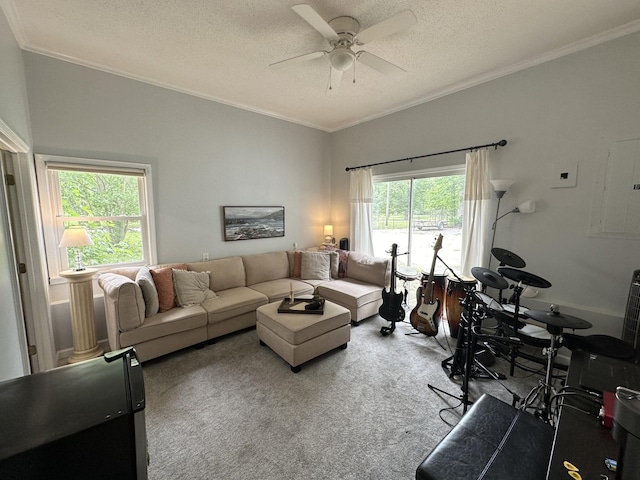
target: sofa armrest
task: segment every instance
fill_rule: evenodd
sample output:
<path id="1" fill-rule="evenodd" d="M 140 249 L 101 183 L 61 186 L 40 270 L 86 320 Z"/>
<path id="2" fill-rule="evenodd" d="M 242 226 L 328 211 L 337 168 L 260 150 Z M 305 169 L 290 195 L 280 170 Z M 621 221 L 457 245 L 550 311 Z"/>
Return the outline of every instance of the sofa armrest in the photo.
<path id="1" fill-rule="evenodd" d="M 98 283 L 104 292 L 104 300 L 106 319 L 110 337 L 118 332 L 130 330 L 137 328 L 144 322 L 145 316 L 145 305 L 141 290 L 138 284 L 134 281 L 122 275 L 111 273 L 102 273 L 98 279 Z"/>

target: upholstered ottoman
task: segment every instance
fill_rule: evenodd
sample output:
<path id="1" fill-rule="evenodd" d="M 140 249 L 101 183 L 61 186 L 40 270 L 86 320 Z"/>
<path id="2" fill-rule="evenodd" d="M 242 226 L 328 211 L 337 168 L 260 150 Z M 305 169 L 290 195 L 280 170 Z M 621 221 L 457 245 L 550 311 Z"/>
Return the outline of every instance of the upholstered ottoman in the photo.
<path id="1" fill-rule="evenodd" d="M 278 313 L 279 301 L 259 307 L 256 312 L 257 317 L 256 330 L 261 345 L 266 345 L 291 365 L 291 370 L 295 373 L 299 372 L 303 363 L 338 347 L 345 348 L 350 340 L 351 316 L 349 310 L 339 305 L 326 301 L 324 305 L 324 311 L 322 315 L 297 313 Z"/>

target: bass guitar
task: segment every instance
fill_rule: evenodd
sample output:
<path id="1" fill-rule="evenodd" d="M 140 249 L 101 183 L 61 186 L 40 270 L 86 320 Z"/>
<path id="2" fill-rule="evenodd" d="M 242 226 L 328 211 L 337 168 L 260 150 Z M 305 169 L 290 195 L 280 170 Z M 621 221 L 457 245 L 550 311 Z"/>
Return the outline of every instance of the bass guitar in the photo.
<path id="1" fill-rule="evenodd" d="M 384 319 L 391 322 L 391 327 L 382 327 L 381 330 L 382 335 L 390 335 L 395 329 L 395 323 L 404 320 L 405 316 L 405 311 L 403 305 L 403 293 L 396 293 L 396 273 L 397 249 L 397 244 L 393 243 L 391 251 L 392 260 L 391 269 L 391 278 L 389 291 L 382 289 L 382 298 L 383 302 L 379 309 L 379 315 Z"/>
<path id="2" fill-rule="evenodd" d="M 427 281 L 417 290 L 417 303 L 410 315 L 410 323 L 417 331 L 429 336 L 433 336 L 437 335 L 441 316 L 440 311 L 441 307 L 439 299 L 434 298 L 434 272 L 437 256 L 437 252 L 441 249 L 443 236 L 440 233 L 433 247 L 434 253 L 430 272 Z"/>

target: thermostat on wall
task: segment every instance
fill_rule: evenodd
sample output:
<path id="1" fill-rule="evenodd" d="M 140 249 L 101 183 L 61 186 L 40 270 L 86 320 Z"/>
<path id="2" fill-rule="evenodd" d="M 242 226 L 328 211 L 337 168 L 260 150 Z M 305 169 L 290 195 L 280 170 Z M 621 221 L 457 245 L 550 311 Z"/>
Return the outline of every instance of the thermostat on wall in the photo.
<path id="1" fill-rule="evenodd" d="M 560 162 L 553 167 L 553 176 L 551 184 L 551 188 L 577 187 L 577 173 L 578 161 L 563 161 L 565 162 Z"/>

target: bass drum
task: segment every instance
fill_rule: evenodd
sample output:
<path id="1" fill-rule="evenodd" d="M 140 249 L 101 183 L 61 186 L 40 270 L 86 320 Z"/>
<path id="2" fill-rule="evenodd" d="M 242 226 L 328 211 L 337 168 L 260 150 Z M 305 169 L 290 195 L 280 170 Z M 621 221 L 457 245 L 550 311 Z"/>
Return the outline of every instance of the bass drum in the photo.
<path id="1" fill-rule="evenodd" d="M 457 338 L 458 334 L 461 317 L 464 307 L 460 305 L 460 301 L 465 295 L 465 288 L 472 287 L 475 289 L 477 283 L 475 279 L 471 277 L 463 277 L 462 282 L 454 277 L 447 277 L 446 298 L 446 315 L 449 326 L 450 334 L 453 338 Z"/>

